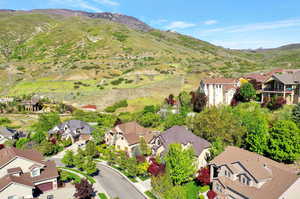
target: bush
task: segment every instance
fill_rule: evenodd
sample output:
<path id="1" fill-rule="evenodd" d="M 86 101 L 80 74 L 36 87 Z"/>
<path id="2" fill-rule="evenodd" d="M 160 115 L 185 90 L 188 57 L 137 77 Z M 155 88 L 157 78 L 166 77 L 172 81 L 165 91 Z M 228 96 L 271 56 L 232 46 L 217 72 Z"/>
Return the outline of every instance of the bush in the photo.
<path id="1" fill-rule="evenodd" d="M 100 199 L 108 199 L 106 195 L 103 193 L 99 193 L 98 195 Z"/>
<path id="2" fill-rule="evenodd" d="M 199 199 L 205 199 L 205 196 L 201 194 L 199 195 Z"/>
<path id="3" fill-rule="evenodd" d="M 199 191 L 201 192 L 199 193 L 204 193 L 208 191 L 208 190 L 211 188 L 207 185 L 200 187 Z"/>
<path id="4" fill-rule="evenodd" d="M 103 111 L 112 113 L 115 112 L 118 108 L 127 107 L 128 105 L 128 104 L 127 100 L 122 100 L 118 102 L 113 105 L 106 108 L 105 109 L 105 110 Z"/>

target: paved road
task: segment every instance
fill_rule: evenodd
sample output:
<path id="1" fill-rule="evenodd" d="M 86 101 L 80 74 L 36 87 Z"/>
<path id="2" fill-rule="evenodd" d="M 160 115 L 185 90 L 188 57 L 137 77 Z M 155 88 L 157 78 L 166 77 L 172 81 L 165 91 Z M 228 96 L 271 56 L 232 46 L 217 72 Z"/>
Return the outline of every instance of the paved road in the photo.
<path id="1" fill-rule="evenodd" d="M 94 177 L 102 186 L 104 188 L 111 198 L 119 197 L 121 199 L 145 199 L 145 197 L 138 191 L 137 191 L 135 187 L 122 176 L 112 169 L 102 165 L 98 164 L 97 166 L 100 171 L 99 175 Z"/>

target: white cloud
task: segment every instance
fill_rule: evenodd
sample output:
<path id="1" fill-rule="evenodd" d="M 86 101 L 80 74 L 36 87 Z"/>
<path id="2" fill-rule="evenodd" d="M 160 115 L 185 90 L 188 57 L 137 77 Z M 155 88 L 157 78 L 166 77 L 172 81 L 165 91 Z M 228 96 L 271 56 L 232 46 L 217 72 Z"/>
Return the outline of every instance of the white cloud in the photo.
<path id="1" fill-rule="evenodd" d="M 199 31 L 200 35 L 205 36 L 209 35 L 212 33 L 220 32 L 227 33 L 233 33 L 246 32 L 257 31 L 268 30 L 284 28 L 292 27 L 296 27 L 300 26 L 300 19 L 290 19 L 288 20 L 283 20 L 270 22 L 256 23 L 252 24 L 240 25 L 224 27 L 214 29 L 210 29 Z"/>
<path id="2" fill-rule="evenodd" d="M 112 6 L 119 6 L 120 4 L 121 3 L 111 0 L 92 0 L 95 2 L 103 5 Z"/>
<path id="3" fill-rule="evenodd" d="M 206 20 L 208 21 L 204 21 L 205 26 L 206 25 L 211 25 L 216 24 L 219 22 L 216 20 Z"/>
<path id="4" fill-rule="evenodd" d="M 102 10 L 97 7 L 92 5 L 86 1 L 84 0 L 62 0 L 64 1 L 60 0 L 51 0 L 52 3 L 56 4 L 69 6 L 73 8 L 88 10 L 96 12 L 102 12 Z"/>
<path id="5" fill-rule="evenodd" d="M 184 22 L 185 21 L 176 21 L 172 22 L 164 28 L 169 29 L 182 29 L 194 27 L 196 26 L 196 24 Z"/>

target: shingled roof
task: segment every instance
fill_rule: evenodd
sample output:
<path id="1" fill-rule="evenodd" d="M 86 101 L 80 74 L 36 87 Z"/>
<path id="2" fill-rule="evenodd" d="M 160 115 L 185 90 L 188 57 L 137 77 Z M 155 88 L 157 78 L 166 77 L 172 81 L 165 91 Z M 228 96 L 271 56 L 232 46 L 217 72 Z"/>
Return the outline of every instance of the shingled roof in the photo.
<path id="1" fill-rule="evenodd" d="M 116 128 L 119 128 L 123 133 L 123 135 L 126 139 L 129 145 L 131 145 L 139 143 L 141 137 L 143 137 L 144 138 L 146 142 L 150 142 L 153 139 L 154 135 L 151 130 L 143 127 L 136 122 L 129 122 L 121 124 L 120 124 L 116 126 L 113 130 L 114 131 L 116 131 Z"/>
<path id="2" fill-rule="evenodd" d="M 44 165 L 43 156 L 38 151 L 34 150 L 22 150 L 12 147 L 8 148 L 5 148 L 0 150 L 0 168 L 2 167 L 9 162 L 17 157 L 19 157 L 27 159 L 38 163 Z"/>
<path id="3" fill-rule="evenodd" d="M 205 149 L 210 147 L 211 145 L 209 142 L 204 139 L 197 136 L 190 131 L 185 127 L 183 126 L 174 126 L 164 132 L 160 135 L 163 146 L 168 150 L 170 144 L 177 143 L 185 145 L 188 144 L 192 144 L 195 151 L 195 155 L 199 156 L 202 152 Z"/>
<path id="4" fill-rule="evenodd" d="M 15 183 L 25 185 L 30 187 L 33 188 L 34 186 L 33 182 L 30 179 L 30 178 L 23 176 L 6 175 L 5 177 L 4 175 L 4 177 L 0 179 L 0 192 L 8 186 L 13 183 Z"/>
<path id="5" fill-rule="evenodd" d="M 279 198 L 281 194 L 291 186 L 299 177 L 296 172 L 296 169 L 288 165 L 282 164 L 260 155 L 255 153 L 251 152 L 235 147 L 230 146 L 226 147 L 225 151 L 213 159 L 210 163 L 219 166 L 226 165 L 230 168 L 234 167 L 234 164 L 241 164 L 249 173 L 252 176 L 257 180 L 261 180 L 268 179 L 266 183 L 262 185 L 262 187 L 258 188 L 244 185 L 237 180 L 234 181 L 225 177 L 218 177 L 218 181 L 225 186 L 230 188 L 249 198 L 262 198 L 275 199 Z M 240 171 L 237 170 L 233 173 L 237 173 Z"/>
<path id="6" fill-rule="evenodd" d="M 238 82 L 238 79 L 230 78 L 225 78 L 219 77 L 221 78 L 208 78 L 201 81 L 205 84 L 234 84 Z"/>

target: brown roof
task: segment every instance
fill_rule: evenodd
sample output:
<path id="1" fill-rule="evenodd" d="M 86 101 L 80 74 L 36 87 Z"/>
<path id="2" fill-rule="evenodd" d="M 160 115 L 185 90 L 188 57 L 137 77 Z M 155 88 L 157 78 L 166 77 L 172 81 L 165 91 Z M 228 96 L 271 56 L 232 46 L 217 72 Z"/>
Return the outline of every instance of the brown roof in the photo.
<path id="1" fill-rule="evenodd" d="M 44 164 L 42 154 L 35 150 L 23 150 L 17 149 L 13 147 L 9 147 L 11 148 L 5 148 L 0 150 L 0 168 L 9 162 L 17 157 L 21 157 L 38 163 L 43 164 Z"/>
<path id="2" fill-rule="evenodd" d="M 209 79 L 205 79 L 204 78 L 203 83 L 208 84 L 234 84 L 238 82 L 238 80 L 233 78 L 207 78 Z"/>
<path id="3" fill-rule="evenodd" d="M 131 145 L 139 143 L 140 139 L 140 137 L 144 137 L 144 138 L 146 142 L 150 142 L 153 139 L 154 135 L 150 130 L 141 126 L 136 122 L 128 122 L 116 126 L 113 130 L 114 131 L 116 131 L 116 127 L 120 128 L 122 130 L 123 134 L 123 135 L 126 139 L 129 145 Z"/>
<path id="4" fill-rule="evenodd" d="M 241 164 L 249 173 L 252 176 L 257 180 L 263 180 L 269 179 L 262 187 L 258 188 L 248 186 L 241 184 L 238 180 L 232 181 L 231 179 L 224 177 L 218 177 L 219 180 L 228 187 L 250 198 L 264 198 L 273 199 L 277 198 L 285 191 L 299 178 L 296 173 L 295 169 L 288 165 L 282 164 L 252 152 L 251 152 L 235 147 L 230 146 L 225 149 L 225 151 L 212 160 L 210 164 L 214 164 L 218 166 L 227 165 L 230 167 L 234 167 L 235 164 Z"/>
<path id="5" fill-rule="evenodd" d="M 53 161 L 47 161 L 45 164 L 45 166 L 42 170 L 40 175 L 35 177 L 31 177 L 30 174 L 31 173 L 25 173 L 24 176 L 31 179 L 32 182 L 34 183 L 45 180 L 50 179 L 51 179 L 55 178 L 59 176 L 58 173 L 55 162 Z"/>
<path id="6" fill-rule="evenodd" d="M 22 169 L 20 167 L 16 167 L 16 168 L 7 169 L 8 174 L 10 174 L 22 172 Z"/>
<path id="7" fill-rule="evenodd" d="M 31 180 L 25 176 L 19 176 L 7 175 L 3 177 L 0 180 L 0 191 L 1 191 L 8 186 L 13 183 L 16 183 L 32 187 L 34 187 L 34 186 Z"/>

